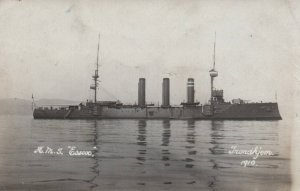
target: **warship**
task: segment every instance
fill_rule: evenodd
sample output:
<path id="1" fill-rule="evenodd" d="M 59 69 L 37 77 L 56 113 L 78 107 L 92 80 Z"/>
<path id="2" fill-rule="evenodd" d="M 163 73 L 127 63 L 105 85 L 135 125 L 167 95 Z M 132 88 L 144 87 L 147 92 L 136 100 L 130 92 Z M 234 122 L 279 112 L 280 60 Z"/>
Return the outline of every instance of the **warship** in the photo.
<path id="1" fill-rule="evenodd" d="M 33 115 L 34 119 L 184 119 L 207 120 L 280 120 L 282 119 L 276 102 L 268 102 L 252 103 L 246 100 L 240 99 L 234 99 L 230 102 L 226 102 L 223 97 L 224 91 L 221 89 L 216 89 L 214 86 L 214 79 L 219 75 L 215 67 L 215 54 L 216 40 L 214 43 L 213 66 L 209 72 L 210 80 L 211 78 L 210 99 L 206 104 L 201 104 L 195 100 L 194 78 L 187 78 L 187 101 L 182 103 L 178 106 L 174 106 L 170 105 L 170 78 L 163 78 L 162 85 L 162 104 L 158 106 L 151 104 L 147 104 L 146 99 L 146 78 L 139 78 L 138 85 L 138 104 L 124 104 L 119 101 L 98 101 L 97 96 L 99 84 L 98 66 L 99 56 L 99 42 L 100 36 L 99 34 L 98 42 L 96 67 L 94 75 L 92 77 L 93 83 L 90 87 L 93 91 L 94 100 L 83 102 L 77 105 L 58 105 L 34 107 Z"/>

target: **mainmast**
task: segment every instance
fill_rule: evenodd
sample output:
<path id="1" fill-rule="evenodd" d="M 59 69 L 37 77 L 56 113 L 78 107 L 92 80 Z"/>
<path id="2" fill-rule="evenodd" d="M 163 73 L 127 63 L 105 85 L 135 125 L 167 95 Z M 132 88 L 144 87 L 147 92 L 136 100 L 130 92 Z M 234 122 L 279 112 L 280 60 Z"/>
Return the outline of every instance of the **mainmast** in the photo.
<path id="1" fill-rule="evenodd" d="M 97 53 L 97 57 L 96 68 L 95 73 L 92 77 L 94 81 L 94 84 L 89 88 L 94 90 L 94 103 L 97 103 L 97 95 L 98 81 L 99 75 L 98 75 L 99 59 L 99 49 L 100 37 L 100 33 L 98 36 L 98 42 Z"/>
<path id="2" fill-rule="evenodd" d="M 214 43 L 214 47 L 213 60 L 213 70 L 215 70 L 215 55 L 216 41 L 216 31 L 215 34 Z"/>
<path id="3" fill-rule="evenodd" d="M 210 100 L 211 104 L 211 112 L 213 116 L 214 114 L 214 103 L 213 96 L 214 98 L 213 91 L 213 87 L 214 89 L 213 83 L 214 77 L 217 77 L 218 76 L 218 72 L 215 69 L 215 56 L 216 40 L 216 31 L 215 33 L 214 46 L 213 61 L 213 69 L 212 69 L 209 71 L 211 79 L 211 96 Z"/>

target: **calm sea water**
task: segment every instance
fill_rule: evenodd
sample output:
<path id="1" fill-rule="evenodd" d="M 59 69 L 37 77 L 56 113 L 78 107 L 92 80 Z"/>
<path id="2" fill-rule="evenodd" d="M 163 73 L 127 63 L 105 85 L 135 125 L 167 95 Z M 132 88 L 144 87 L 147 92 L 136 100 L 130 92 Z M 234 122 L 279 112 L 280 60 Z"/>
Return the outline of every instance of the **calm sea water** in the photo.
<path id="1" fill-rule="evenodd" d="M 35 120 L 30 116 L 0 116 L 0 190 L 195 190 L 199 191 L 206 190 L 230 190 L 251 191 L 290 190 L 291 186 L 290 153 L 290 142 L 289 127 L 282 121 L 201 121 L 165 120 Z M 254 155 L 240 155 L 229 153 L 233 145 L 239 150 L 250 150 L 257 147 L 264 151 L 271 151 L 273 156 L 260 156 L 255 160 L 253 160 Z M 74 146 L 77 150 L 92 151 L 94 156 L 70 156 L 69 151 L 69 146 Z M 48 146 L 55 154 L 34 152 L 39 147 L 43 147 L 44 152 Z M 251 161 L 248 166 L 244 168 L 242 161 Z M 56 153 L 60 149 L 62 153 Z"/>

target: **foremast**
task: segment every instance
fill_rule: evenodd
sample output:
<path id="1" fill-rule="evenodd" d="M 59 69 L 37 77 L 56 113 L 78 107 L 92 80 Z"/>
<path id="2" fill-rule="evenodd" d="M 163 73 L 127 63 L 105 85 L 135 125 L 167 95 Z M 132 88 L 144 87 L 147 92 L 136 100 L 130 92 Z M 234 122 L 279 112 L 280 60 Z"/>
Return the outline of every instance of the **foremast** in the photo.
<path id="1" fill-rule="evenodd" d="M 216 40 L 216 34 L 215 32 L 214 46 L 213 61 L 213 69 L 212 69 L 209 71 L 211 79 L 211 96 L 210 100 L 211 104 L 210 102 L 211 106 L 211 115 L 214 115 L 214 98 L 213 91 L 214 87 L 213 84 L 214 78 L 218 76 L 218 72 L 215 69 L 215 56 Z"/>
<path id="2" fill-rule="evenodd" d="M 97 55 L 96 69 L 94 75 L 92 77 L 94 82 L 95 83 L 91 85 L 90 88 L 91 89 L 95 90 L 94 91 L 94 102 L 96 105 L 97 101 L 97 94 L 98 82 L 99 74 L 98 76 L 99 60 L 99 51 L 100 37 L 100 33 L 98 36 L 98 40 Z"/>

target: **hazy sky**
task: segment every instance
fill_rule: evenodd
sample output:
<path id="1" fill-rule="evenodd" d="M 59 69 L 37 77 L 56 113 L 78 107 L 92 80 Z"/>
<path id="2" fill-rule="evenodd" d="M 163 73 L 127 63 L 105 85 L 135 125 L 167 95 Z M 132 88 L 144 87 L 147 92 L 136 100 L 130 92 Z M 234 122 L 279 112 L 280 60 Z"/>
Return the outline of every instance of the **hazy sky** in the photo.
<path id="1" fill-rule="evenodd" d="M 147 101 L 161 102 L 161 85 L 163 77 L 171 77 L 171 104 L 177 104 L 186 99 L 186 82 L 188 77 L 195 77 L 196 99 L 204 103 L 209 99 L 210 78 L 208 72 L 212 66 L 213 45 L 215 30 L 217 34 L 216 67 L 220 75 L 215 81 L 215 87 L 224 89 L 225 99 L 242 98 L 254 101 L 274 101 L 277 90 L 279 104 L 292 102 L 299 82 L 300 38 L 300 1 L 278 0 L 258 0 L 174 1 L 123 0 L 117 1 L 45 1 L 17 0 L 15 1 L 0 1 L 0 98 L 14 97 L 26 99 L 31 99 L 32 92 L 37 99 L 46 98 L 57 98 L 77 100 L 84 100 L 91 98 L 90 83 L 96 60 L 98 32 L 101 34 L 100 45 L 100 74 L 101 84 L 99 100 L 118 99 L 124 102 L 136 103 L 138 77 L 146 77 Z"/>

